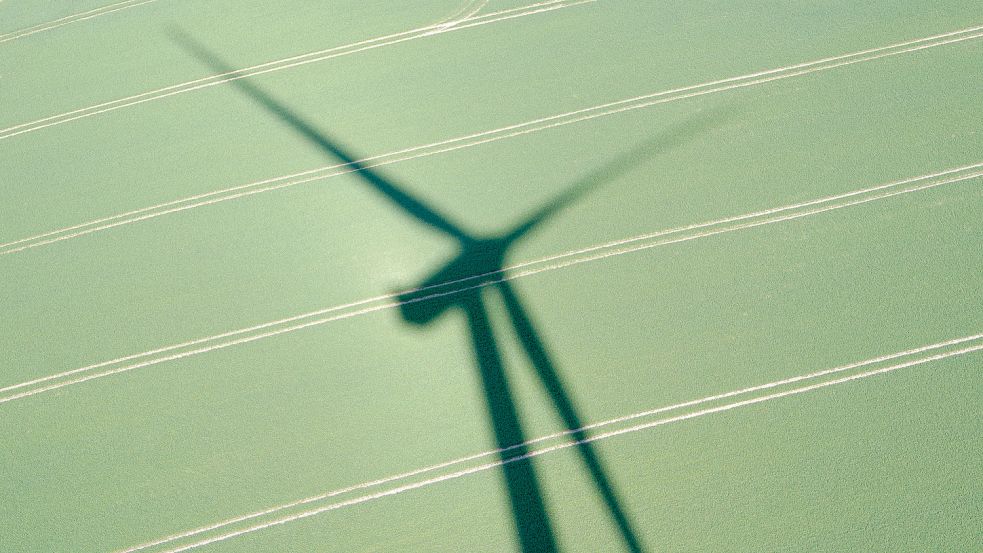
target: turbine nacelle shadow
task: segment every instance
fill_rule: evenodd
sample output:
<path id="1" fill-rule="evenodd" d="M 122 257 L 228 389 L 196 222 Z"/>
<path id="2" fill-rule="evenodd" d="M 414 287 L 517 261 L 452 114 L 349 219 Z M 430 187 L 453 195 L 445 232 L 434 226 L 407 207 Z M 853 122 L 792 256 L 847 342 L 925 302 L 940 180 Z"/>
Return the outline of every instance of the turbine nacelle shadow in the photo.
<path id="1" fill-rule="evenodd" d="M 460 253 L 424 281 L 417 289 L 399 295 L 401 315 L 405 321 L 418 325 L 426 325 L 453 307 L 459 306 L 463 295 L 480 293 L 479 287 L 493 281 L 497 281 L 503 278 L 504 261 L 508 250 L 514 242 L 507 234 L 503 236 L 462 242 Z M 452 288 L 457 283 L 457 289 Z"/>

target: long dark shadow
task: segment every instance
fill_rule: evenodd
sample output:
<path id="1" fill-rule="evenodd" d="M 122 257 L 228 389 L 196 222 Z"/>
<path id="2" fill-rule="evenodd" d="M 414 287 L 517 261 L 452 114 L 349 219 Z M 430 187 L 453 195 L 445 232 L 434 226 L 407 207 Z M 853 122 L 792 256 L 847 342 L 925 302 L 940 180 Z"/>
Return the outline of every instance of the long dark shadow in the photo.
<path id="1" fill-rule="evenodd" d="M 512 325 L 533 368 L 572 440 L 579 441 L 588 436 L 581 429 L 584 425 L 544 343 L 515 291 L 505 279 L 505 259 L 512 245 L 554 217 L 557 213 L 589 192 L 627 172 L 656 153 L 681 144 L 707 131 L 727 114 L 719 111 L 709 111 L 639 144 L 583 177 L 506 232 L 492 237 L 474 237 L 438 211 L 362 162 L 304 119 L 240 76 L 233 73 L 233 84 L 331 157 L 338 160 L 394 205 L 427 226 L 454 237 L 460 244 L 459 254 L 431 275 L 416 291 L 401 295 L 401 314 L 408 323 L 427 325 L 451 309 L 460 309 L 465 316 L 482 385 L 483 395 L 500 457 L 505 486 L 509 497 L 515 529 L 523 553 L 549 553 L 559 550 L 553 528 L 532 460 L 523 456 L 529 452 L 523 428 L 486 307 L 482 285 L 494 285 L 503 300 Z M 645 551 L 599 458 L 591 445 L 583 443 L 577 449 L 627 549 L 634 553 Z M 177 30 L 174 37 L 196 57 L 218 72 L 232 72 L 227 65 L 185 34 Z M 428 293 L 419 289 L 462 279 L 470 279 L 465 288 L 420 300 Z"/>
<path id="2" fill-rule="evenodd" d="M 301 135 L 316 145 L 324 152 L 337 159 L 357 173 L 374 189 L 403 210 L 425 224 L 464 241 L 471 239 L 462 230 L 434 208 L 425 204 L 407 193 L 400 187 L 357 159 L 324 132 L 317 129 L 291 110 L 251 83 L 193 39 L 179 30 L 172 30 L 172 36 L 198 59 L 210 67 L 217 73 L 230 74 L 234 80 L 230 81 L 245 94 L 271 112 Z"/>
<path id="3" fill-rule="evenodd" d="M 511 231 L 502 234 L 502 239 L 510 244 L 520 239 L 565 208 L 576 202 L 588 192 L 593 192 L 604 185 L 628 173 L 642 163 L 661 153 L 686 143 L 720 125 L 732 115 L 730 109 L 716 108 L 706 110 L 683 122 L 677 123 L 663 131 L 639 142 L 629 149 L 604 163 L 578 179 L 561 193 L 526 217 L 523 221 L 515 225 Z"/>
<path id="4" fill-rule="evenodd" d="M 486 403 L 502 462 L 518 458 L 502 465 L 504 479 L 511 503 L 515 529 L 523 553 L 551 553 L 559 550 L 533 463 L 531 458 L 522 458 L 528 451 L 526 440 L 499 351 L 482 297 L 482 290 L 476 289 L 460 296 L 457 302 L 466 315 Z"/>
<path id="5" fill-rule="evenodd" d="M 617 527 L 628 550 L 634 553 L 641 553 L 643 548 L 630 520 L 622 506 L 617 494 L 591 444 L 583 441 L 587 436 L 582 420 L 574 406 L 544 344 L 525 310 L 521 305 L 517 294 L 507 282 L 499 282 L 497 286 L 504 300 L 507 310 L 516 332 L 540 380 L 570 435 L 571 440 L 578 442 L 577 450 L 589 472 L 600 495 Z"/>

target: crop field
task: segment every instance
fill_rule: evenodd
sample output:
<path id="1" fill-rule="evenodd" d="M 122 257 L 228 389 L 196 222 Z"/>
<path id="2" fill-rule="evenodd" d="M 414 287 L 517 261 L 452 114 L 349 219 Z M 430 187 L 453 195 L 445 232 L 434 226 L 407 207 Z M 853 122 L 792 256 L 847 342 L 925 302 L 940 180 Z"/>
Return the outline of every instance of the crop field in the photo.
<path id="1" fill-rule="evenodd" d="M 983 15 L 978 0 L 848 2 L 572 0 L 255 1 L 251 0 L 0 0 L 0 552 L 199 553 L 320 552 L 971 552 L 983 545 Z"/>

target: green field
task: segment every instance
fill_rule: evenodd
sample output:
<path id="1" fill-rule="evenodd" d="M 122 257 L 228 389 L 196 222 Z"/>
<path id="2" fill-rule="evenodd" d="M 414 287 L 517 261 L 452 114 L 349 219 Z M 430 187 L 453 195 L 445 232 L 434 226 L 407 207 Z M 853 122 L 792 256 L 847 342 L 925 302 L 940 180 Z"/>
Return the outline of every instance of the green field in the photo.
<path id="1" fill-rule="evenodd" d="M 251 552 L 966 551 L 983 549 L 983 112 L 983 15 L 976 1 L 774 2 L 579 0 L 416 0 L 412 2 L 168 0 L 0 1 L 0 552 Z M 503 236 L 542 215 L 513 241 Z"/>

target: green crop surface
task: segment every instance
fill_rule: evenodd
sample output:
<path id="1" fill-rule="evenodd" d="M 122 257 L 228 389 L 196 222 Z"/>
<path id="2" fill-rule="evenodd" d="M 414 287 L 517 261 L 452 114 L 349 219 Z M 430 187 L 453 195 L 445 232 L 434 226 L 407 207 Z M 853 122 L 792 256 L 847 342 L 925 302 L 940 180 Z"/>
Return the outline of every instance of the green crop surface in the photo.
<path id="1" fill-rule="evenodd" d="M 978 0 L 907 1 L 541 0 L 285 1 L 227 0 L 0 0 L 0 553 L 518 552 L 978 552 L 983 543 L 983 17 Z"/>

